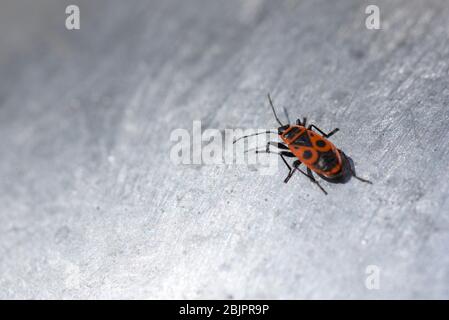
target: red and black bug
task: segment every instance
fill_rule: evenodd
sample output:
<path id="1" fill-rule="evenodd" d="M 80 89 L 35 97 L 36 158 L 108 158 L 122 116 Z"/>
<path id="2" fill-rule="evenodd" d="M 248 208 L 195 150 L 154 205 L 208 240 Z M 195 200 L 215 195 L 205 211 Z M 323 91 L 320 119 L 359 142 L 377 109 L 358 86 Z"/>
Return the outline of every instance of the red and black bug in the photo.
<path id="1" fill-rule="evenodd" d="M 306 117 L 301 121 L 299 118 L 294 125 L 289 124 L 283 125 L 277 116 L 270 94 L 268 94 L 268 99 L 276 120 L 279 124 L 278 132 L 267 131 L 241 137 L 235 140 L 234 143 L 241 139 L 260 134 L 274 133 L 278 134 L 282 142 L 267 142 L 265 150 L 256 150 L 255 153 L 274 153 L 279 155 L 289 170 L 288 176 L 283 180 L 286 184 L 297 170 L 314 183 L 327 195 L 327 192 L 314 177 L 313 171 L 326 181 L 333 183 L 343 183 L 348 181 L 352 176 L 361 181 L 372 184 L 371 182 L 356 175 L 352 160 L 347 156 L 331 142 L 327 139 L 340 130 L 337 128 L 326 134 L 319 128 L 313 124 L 306 127 Z M 284 157 L 297 158 L 293 163 L 293 170 Z M 270 145 L 278 148 L 281 152 L 271 152 Z M 302 164 L 306 165 L 306 173 L 298 167 Z"/>

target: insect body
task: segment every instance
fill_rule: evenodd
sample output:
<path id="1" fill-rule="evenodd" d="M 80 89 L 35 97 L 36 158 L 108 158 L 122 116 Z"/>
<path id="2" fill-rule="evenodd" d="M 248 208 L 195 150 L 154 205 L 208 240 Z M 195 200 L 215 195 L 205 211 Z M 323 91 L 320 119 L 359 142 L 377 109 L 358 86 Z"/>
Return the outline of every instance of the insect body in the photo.
<path id="1" fill-rule="evenodd" d="M 307 177 L 321 189 L 326 195 L 327 193 L 324 189 L 314 177 L 312 171 L 328 182 L 339 183 L 346 182 L 351 175 L 363 182 L 372 183 L 355 175 L 350 159 L 344 153 L 327 139 L 340 130 L 337 128 L 326 134 L 320 129 L 312 124 L 306 127 L 306 117 L 301 120 L 297 120 L 295 125 L 283 125 L 277 116 L 270 95 L 267 95 L 276 120 L 280 125 L 277 132 L 282 142 L 268 142 L 265 150 L 256 150 L 256 153 L 275 153 L 279 155 L 289 170 L 289 173 L 283 182 L 287 183 L 295 172 L 298 171 Z M 293 170 L 291 167 L 286 160 L 286 158 L 297 158 L 293 163 Z M 305 172 L 298 167 L 303 163 L 306 167 L 308 172 Z M 274 146 L 280 150 L 279 152 L 274 152 L 270 150 L 270 146 Z M 235 140 L 234 143 L 241 139 L 246 138 L 253 135 L 248 135 Z M 254 135 L 273 132 L 269 131 L 253 134 Z"/>
<path id="2" fill-rule="evenodd" d="M 289 126 L 288 129 L 281 133 L 280 137 L 293 155 L 301 161 L 305 166 L 318 174 L 331 178 L 335 177 L 341 172 L 342 166 L 342 158 L 338 150 L 329 140 L 307 128 L 302 124 L 291 126 Z"/>

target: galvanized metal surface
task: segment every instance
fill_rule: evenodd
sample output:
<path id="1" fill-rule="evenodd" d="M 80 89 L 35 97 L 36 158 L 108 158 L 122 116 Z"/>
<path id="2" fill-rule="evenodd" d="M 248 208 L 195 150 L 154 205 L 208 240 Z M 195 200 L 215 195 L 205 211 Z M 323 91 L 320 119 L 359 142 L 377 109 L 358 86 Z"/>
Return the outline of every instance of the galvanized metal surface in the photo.
<path id="1" fill-rule="evenodd" d="M 70 1 L 81 8 L 81 30 L 69 31 L 64 28 L 66 3 L 48 0 L 31 1 L 7 1 L 1 5 L 0 20 L 0 298 L 412 298 L 449 298 L 449 189 L 448 176 L 449 81 L 449 7 L 447 1 L 376 1 L 381 11 L 382 31 L 365 29 L 365 7 L 371 3 L 360 1 L 125 1 Z M 176 166 L 170 161 L 170 133 L 177 128 L 191 129 L 193 120 L 202 120 L 203 128 L 271 128 L 275 125 L 264 95 L 270 90 L 279 106 L 285 106 L 291 117 L 306 116 L 325 130 L 342 129 L 332 140 L 354 159 L 358 173 L 376 182 L 371 186 L 353 180 L 343 185 L 322 184 L 330 192 L 327 198 L 302 176 L 294 176 L 287 186 L 282 182 L 287 170 L 280 166 L 274 177 L 261 175 L 257 166 L 208 165 Z M 380 267 L 380 289 L 371 291 L 365 286 L 367 265 Z"/>

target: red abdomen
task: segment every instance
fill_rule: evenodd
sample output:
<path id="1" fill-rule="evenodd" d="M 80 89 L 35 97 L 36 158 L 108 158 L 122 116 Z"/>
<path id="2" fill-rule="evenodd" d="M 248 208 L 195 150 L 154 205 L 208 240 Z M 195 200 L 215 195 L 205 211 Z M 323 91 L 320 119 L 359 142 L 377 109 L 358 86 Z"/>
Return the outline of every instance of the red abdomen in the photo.
<path id="1" fill-rule="evenodd" d="M 342 168 L 342 159 L 339 151 L 331 142 L 319 134 L 300 125 L 294 125 L 284 132 L 280 137 L 287 145 L 292 153 L 305 165 L 313 171 L 324 176 L 331 178 L 339 174 Z"/>

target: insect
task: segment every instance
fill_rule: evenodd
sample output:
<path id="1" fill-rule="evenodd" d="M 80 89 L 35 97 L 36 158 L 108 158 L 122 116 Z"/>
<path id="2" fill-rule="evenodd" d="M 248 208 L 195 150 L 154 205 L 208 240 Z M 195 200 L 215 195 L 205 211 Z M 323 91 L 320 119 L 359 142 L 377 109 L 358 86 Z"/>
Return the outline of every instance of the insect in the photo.
<path id="1" fill-rule="evenodd" d="M 343 183 L 354 177 L 359 180 L 366 183 L 372 184 L 372 182 L 357 176 L 353 167 L 352 159 L 347 156 L 331 142 L 328 139 L 340 130 L 336 128 L 327 134 L 313 124 L 307 125 L 305 116 L 302 121 L 300 119 L 296 120 L 296 124 L 282 124 L 277 115 L 270 94 L 268 94 L 268 99 L 275 118 L 280 126 L 277 132 L 269 131 L 261 132 L 240 137 L 232 142 L 234 143 L 245 138 L 261 134 L 274 133 L 278 134 L 282 142 L 268 142 L 264 150 L 259 149 L 254 152 L 259 153 L 271 153 L 278 154 L 288 168 L 289 172 L 284 181 L 286 184 L 296 171 L 300 172 L 316 185 L 327 195 L 327 192 L 314 177 L 313 172 L 326 181 L 333 183 Z M 291 167 L 285 158 L 296 158 Z M 276 147 L 280 152 L 274 152 L 270 150 L 270 146 Z M 299 167 L 302 163 L 306 168 L 306 172 Z"/>

